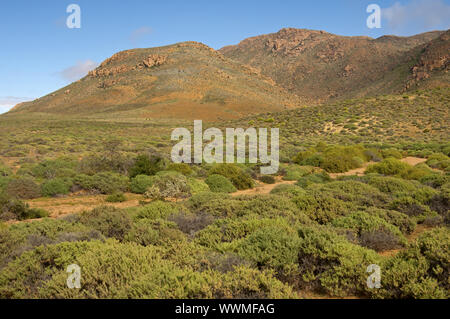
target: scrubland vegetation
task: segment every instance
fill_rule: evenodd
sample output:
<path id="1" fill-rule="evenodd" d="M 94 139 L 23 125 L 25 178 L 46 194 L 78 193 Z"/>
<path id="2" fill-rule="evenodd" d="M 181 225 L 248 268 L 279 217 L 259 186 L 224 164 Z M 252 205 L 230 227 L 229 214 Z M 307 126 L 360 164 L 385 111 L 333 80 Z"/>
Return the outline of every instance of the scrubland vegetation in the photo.
<path id="1" fill-rule="evenodd" d="M 352 296 L 363 298 L 449 298 L 450 245 L 449 216 L 450 182 L 449 172 L 450 150 L 448 127 L 436 125 L 446 117 L 432 117 L 436 123 L 417 123 L 434 130 L 409 138 L 383 133 L 377 138 L 363 133 L 375 129 L 390 130 L 397 117 L 385 116 L 387 122 L 374 121 L 367 130 L 359 128 L 356 133 L 317 134 L 318 127 L 334 116 L 330 109 L 304 110 L 318 115 L 303 119 L 275 117 L 272 125 L 281 124 L 282 162 L 278 176 L 261 176 L 256 164 L 173 164 L 167 157 L 170 138 L 161 142 L 160 126 L 155 124 L 117 123 L 81 121 L 62 130 L 62 122 L 54 120 L 55 134 L 43 134 L 38 120 L 27 129 L 13 130 L 1 142 L 0 192 L 0 298 L 286 298 Z M 104 205 L 88 209 L 81 213 L 57 216 L 30 206 L 36 199 L 50 201 L 63 197 L 78 198 L 88 195 L 105 196 Z M 401 99 L 399 103 L 413 103 L 431 109 L 428 100 L 448 102 L 448 97 L 440 90 L 436 93 L 422 93 L 412 100 Z M 66 267 L 71 264 L 80 265 L 82 274 L 81 289 L 68 289 Z M 367 265 L 378 264 L 381 269 L 381 289 L 370 289 L 367 285 Z M 361 123 L 364 110 L 357 105 L 343 103 L 351 117 Z M 242 196 L 239 191 L 251 189 L 259 184 L 274 186 L 269 194 L 255 192 Z M 423 162 L 413 166 L 401 160 L 407 156 L 423 157 Z M 129 200 L 130 196 L 139 196 L 139 204 L 124 208 L 118 205 Z M 358 175 L 332 175 L 358 168 L 366 171 Z M 448 103 L 444 106 L 435 112 L 448 112 Z M 147 141 L 142 137 L 145 132 L 152 132 Z M 2 118 L 1 123 L 15 123 Z"/>

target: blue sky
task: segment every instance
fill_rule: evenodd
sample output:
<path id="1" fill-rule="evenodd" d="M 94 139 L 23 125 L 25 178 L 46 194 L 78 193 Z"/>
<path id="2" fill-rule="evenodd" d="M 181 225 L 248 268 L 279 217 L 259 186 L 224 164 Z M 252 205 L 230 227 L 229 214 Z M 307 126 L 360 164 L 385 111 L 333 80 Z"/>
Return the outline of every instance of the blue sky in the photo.
<path id="1" fill-rule="evenodd" d="M 122 0 L 16 0 L 0 2 L 0 114 L 19 102 L 43 96 L 72 82 L 116 52 L 130 48 L 159 46 L 184 41 L 200 41 L 216 49 L 231 44 L 235 44 L 248 37 L 277 31 L 284 27 L 303 28 L 321 30 L 341 35 L 363 35 L 378 37 L 385 34 L 410 35 L 437 29 L 443 30 L 450 28 L 450 0 L 318 0 L 314 1 L 288 0 L 230 0 L 222 1 L 186 0 L 182 1 Z M 366 8 L 372 2 L 383 8 L 381 29 L 369 29 L 366 25 Z M 81 29 L 68 29 L 65 21 L 69 15 L 66 11 L 67 6 L 72 3 L 81 6 Z"/>

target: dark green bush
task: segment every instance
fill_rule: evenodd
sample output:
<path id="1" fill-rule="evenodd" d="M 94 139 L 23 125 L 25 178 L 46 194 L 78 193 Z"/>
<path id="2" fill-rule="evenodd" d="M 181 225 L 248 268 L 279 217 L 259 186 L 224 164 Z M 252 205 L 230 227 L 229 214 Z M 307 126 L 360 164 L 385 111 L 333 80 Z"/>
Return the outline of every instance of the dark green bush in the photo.
<path id="1" fill-rule="evenodd" d="M 190 166 L 184 163 L 172 163 L 168 166 L 167 170 L 174 171 L 178 172 L 186 176 L 192 175 L 193 172 Z"/>
<path id="2" fill-rule="evenodd" d="M 69 193 L 71 188 L 74 182 L 70 179 L 60 178 L 54 178 L 56 179 L 52 179 L 45 182 L 41 185 L 41 191 L 43 196 L 50 197 L 60 195 L 64 195 Z"/>
<path id="3" fill-rule="evenodd" d="M 237 191 L 237 190 L 231 182 L 225 177 L 221 175 L 216 174 L 212 174 L 207 177 L 205 181 L 208 185 L 211 191 L 214 192 L 221 193 L 219 192 L 226 193 L 232 193 Z"/>
<path id="4" fill-rule="evenodd" d="M 132 227 L 132 220 L 128 214 L 125 211 L 108 206 L 101 206 L 90 211 L 82 213 L 80 216 L 79 221 L 83 224 L 99 231 L 105 236 L 108 237 L 115 238 L 119 240 L 123 240 L 125 236 L 130 230 Z"/>
<path id="5" fill-rule="evenodd" d="M 243 170 L 236 164 L 216 164 L 209 170 L 209 175 L 217 174 L 225 177 L 229 179 L 238 190 L 242 190 L 252 188 L 254 184 L 253 180 L 250 175 Z"/>
<path id="6" fill-rule="evenodd" d="M 274 184 L 276 182 L 274 177 L 269 175 L 264 175 L 259 178 L 260 181 L 266 184 Z"/>
<path id="7" fill-rule="evenodd" d="M 143 194 L 153 185 L 154 177 L 146 175 L 138 175 L 131 179 L 130 188 L 133 193 L 139 194 Z"/>
<path id="8" fill-rule="evenodd" d="M 128 190 L 129 185 L 129 181 L 127 177 L 116 173 L 108 172 L 101 172 L 92 176 L 84 175 L 85 174 L 77 175 L 74 179 L 74 184 L 77 185 L 83 189 L 104 194 L 111 194 L 115 192 L 121 192 Z"/>
<path id="9" fill-rule="evenodd" d="M 134 165 L 130 169 L 129 174 L 131 178 L 135 177 L 139 175 L 148 175 L 150 176 L 155 174 L 163 169 L 163 162 L 162 158 L 153 156 L 153 157 L 144 154 L 140 154 L 135 160 Z"/>

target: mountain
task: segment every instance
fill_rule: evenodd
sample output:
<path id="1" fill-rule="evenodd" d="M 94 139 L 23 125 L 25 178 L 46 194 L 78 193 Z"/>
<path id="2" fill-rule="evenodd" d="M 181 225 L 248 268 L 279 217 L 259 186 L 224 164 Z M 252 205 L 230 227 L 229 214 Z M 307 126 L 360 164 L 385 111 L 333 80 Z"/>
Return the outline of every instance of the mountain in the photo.
<path id="1" fill-rule="evenodd" d="M 235 118 L 248 114 L 281 110 L 298 106 L 301 100 L 287 93 L 270 79 L 253 68 L 231 60 L 205 45 L 197 42 L 185 42 L 163 47 L 144 49 L 135 49 L 117 53 L 108 59 L 82 79 L 37 100 L 17 105 L 10 113 L 18 113 L 39 112 L 75 115 L 158 118 L 210 119 Z"/>
<path id="2" fill-rule="evenodd" d="M 385 36 L 375 39 L 367 37 L 352 37 L 340 36 L 321 31 L 301 29 L 285 28 L 276 33 L 258 36 L 246 39 L 236 45 L 225 47 L 219 50 L 225 56 L 239 62 L 250 65 L 260 70 L 262 74 L 270 77 L 279 85 L 313 103 L 335 99 L 350 98 L 401 92 L 412 87 L 417 88 L 423 79 L 428 79 L 437 72 L 445 86 L 450 83 L 448 76 L 449 46 L 449 31 L 443 32 L 438 31 L 425 33 L 409 37 Z"/>

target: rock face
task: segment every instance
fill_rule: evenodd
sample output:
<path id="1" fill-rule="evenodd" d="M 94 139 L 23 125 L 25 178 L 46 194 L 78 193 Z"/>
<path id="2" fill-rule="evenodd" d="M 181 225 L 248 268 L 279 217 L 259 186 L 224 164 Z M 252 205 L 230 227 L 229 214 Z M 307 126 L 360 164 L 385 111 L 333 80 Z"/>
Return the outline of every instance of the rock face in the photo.
<path id="1" fill-rule="evenodd" d="M 168 57 L 164 56 L 153 54 L 154 55 L 150 55 L 145 59 L 142 62 L 145 67 L 150 68 L 154 66 L 159 66 L 166 62 L 167 58 Z"/>
<path id="2" fill-rule="evenodd" d="M 244 40 L 237 45 L 225 47 L 219 50 L 225 56 L 245 64 L 250 65 L 260 70 L 262 75 L 270 77 L 279 85 L 312 103 L 325 101 L 331 98 L 348 98 L 359 96 L 401 92 L 407 79 L 404 74 L 416 72 L 418 78 L 427 77 L 426 72 L 419 66 L 413 71 L 407 69 L 407 65 L 420 54 L 420 48 L 440 36 L 443 32 L 431 32 L 411 37 L 404 37 L 386 36 L 376 39 L 365 37 L 347 37 L 339 36 L 322 31 L 289 28 L 285 28 L 276 33 L 249 38 Z M 442 67 L 446 60 L 442 55 L 433 60 L 434 67 Z M 448 46 L 448 39 L 442 39 Z M 429 52 L 435 52 L 434 48 Z"/>
<path id="3" fill-rule="evenodd" d="M 437 74 L 448 74 L 450 66 L 450 31 L 446 31 L 436 39 L 426 44 L 423 48 L 418 60 L 420 60 L 411 69 L 411 75 L 405 87 L 405 89 L 416 86 L 420 86 L 421 82 L 428 79 Z"/>

